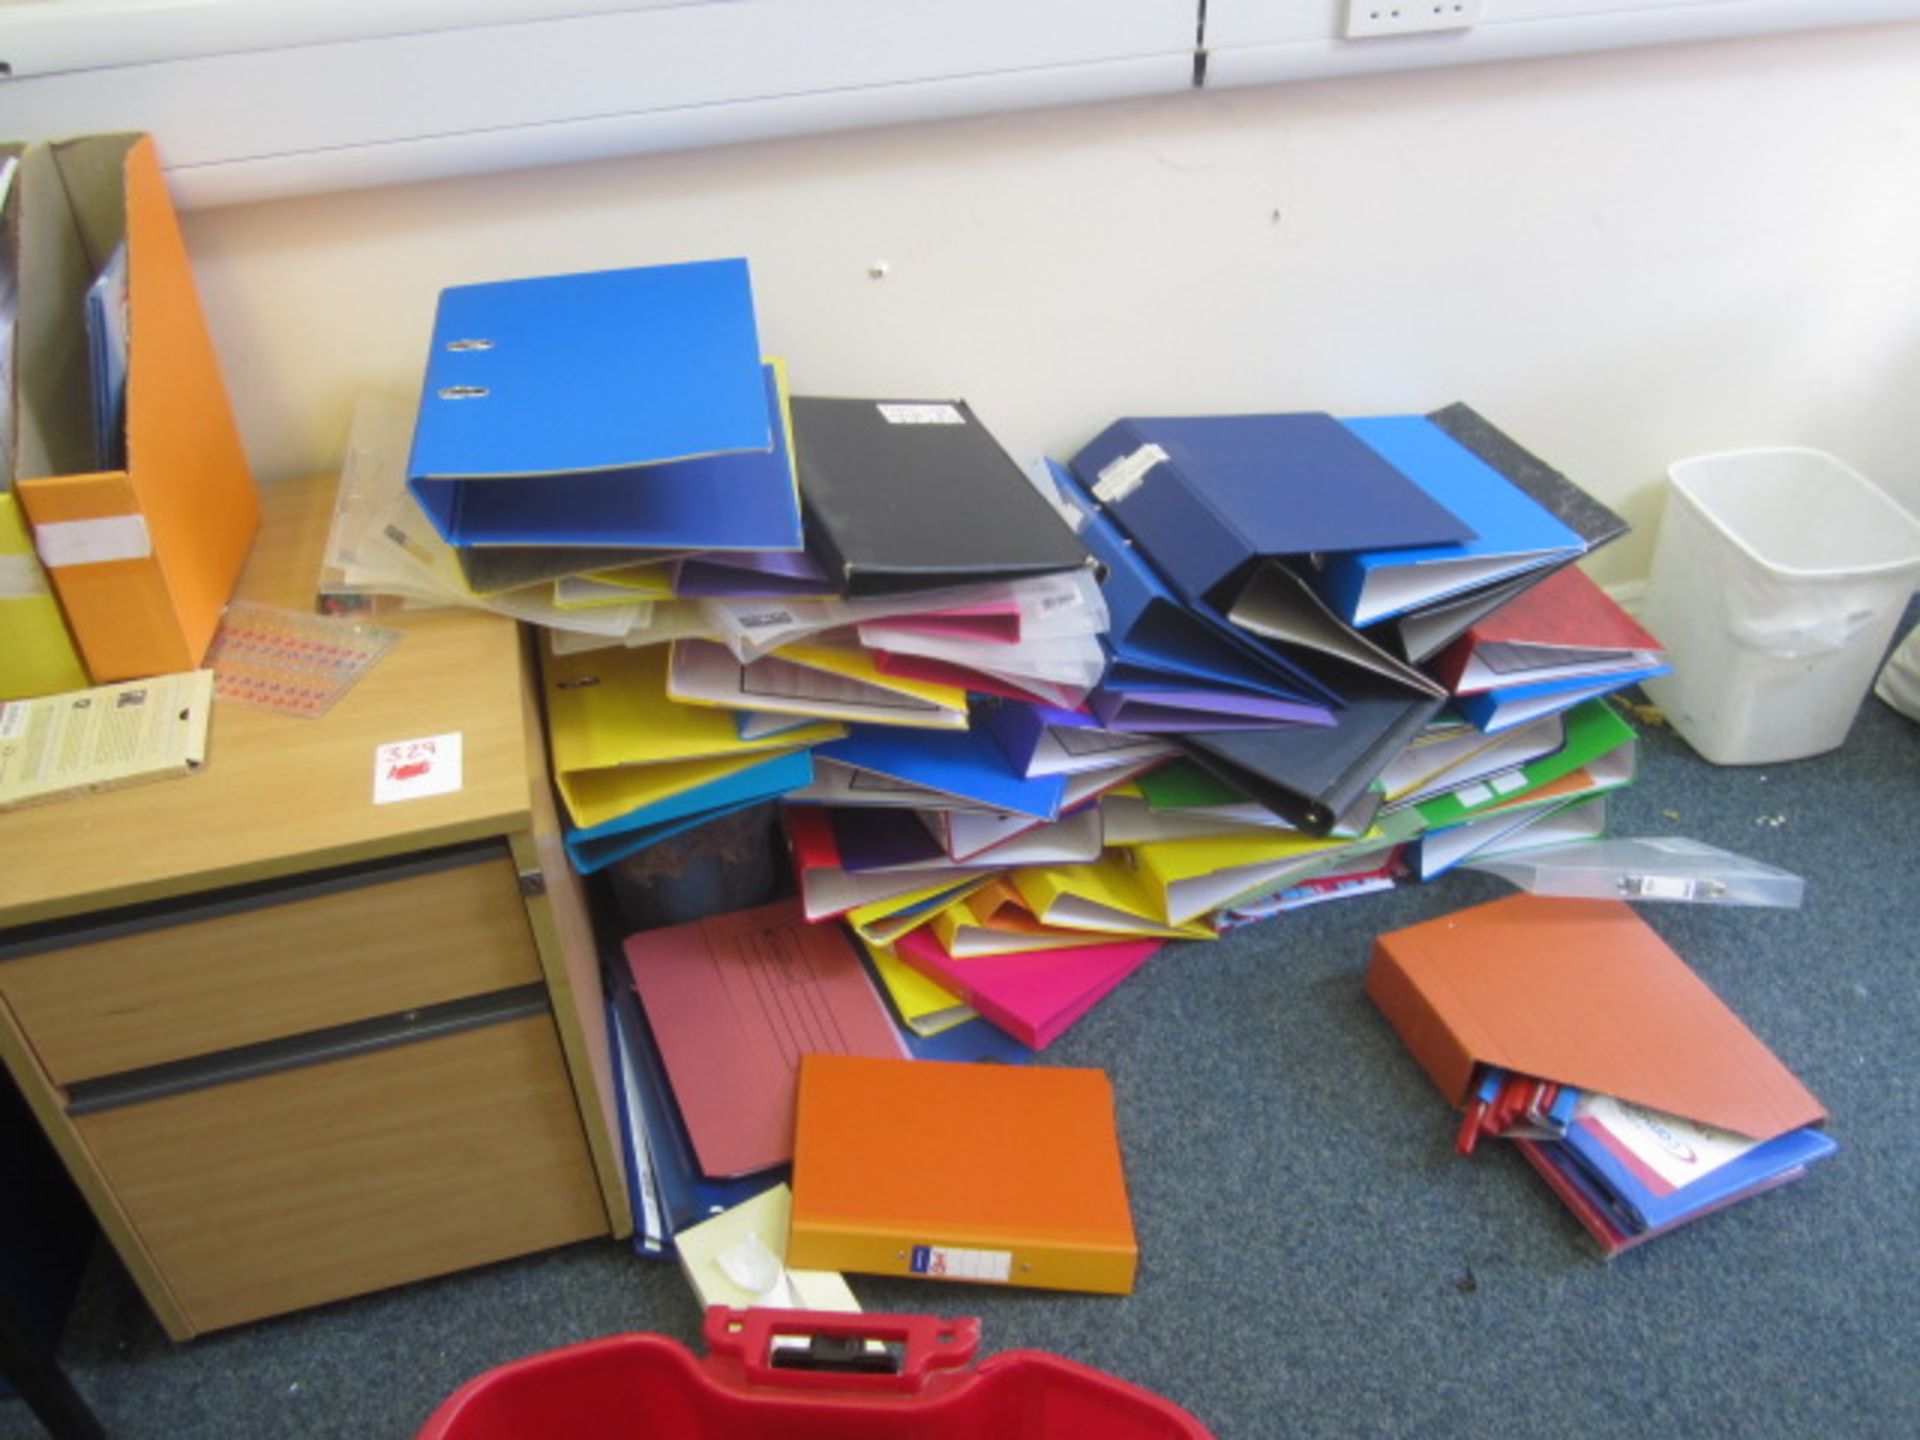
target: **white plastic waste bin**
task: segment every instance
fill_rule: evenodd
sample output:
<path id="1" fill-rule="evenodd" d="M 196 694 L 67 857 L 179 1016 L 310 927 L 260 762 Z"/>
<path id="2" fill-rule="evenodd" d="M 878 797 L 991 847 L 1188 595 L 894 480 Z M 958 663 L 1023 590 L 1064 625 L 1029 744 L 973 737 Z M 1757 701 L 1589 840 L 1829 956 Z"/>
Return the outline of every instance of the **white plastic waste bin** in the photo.
<path id="1" fill-rule="evenodd" d="M 1720 764 L 1770 763 L 1808 757 L 1842 744 L 1920 577 L 1920 521 L 1847 465 L 1827 453 L 1805 448 L 1763 448 L 1713 454 L 1675 462 L 1641 618 L 1668 651 L 1672 672 L 1644 686 L 1676 730 L 1707 760 Z"/>

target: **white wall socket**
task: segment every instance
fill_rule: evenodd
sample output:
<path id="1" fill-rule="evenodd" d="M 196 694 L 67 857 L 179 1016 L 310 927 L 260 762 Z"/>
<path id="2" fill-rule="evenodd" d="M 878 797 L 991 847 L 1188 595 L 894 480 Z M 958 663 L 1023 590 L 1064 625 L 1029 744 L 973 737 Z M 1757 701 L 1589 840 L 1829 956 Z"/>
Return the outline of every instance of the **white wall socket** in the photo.
<path id="1" fill-rule="evenodd" d="M 1469 29 L 1480 22 L 1483 8 L 1481 0 L 1346 0 L 1343 35 L 1350 39 Z"/>

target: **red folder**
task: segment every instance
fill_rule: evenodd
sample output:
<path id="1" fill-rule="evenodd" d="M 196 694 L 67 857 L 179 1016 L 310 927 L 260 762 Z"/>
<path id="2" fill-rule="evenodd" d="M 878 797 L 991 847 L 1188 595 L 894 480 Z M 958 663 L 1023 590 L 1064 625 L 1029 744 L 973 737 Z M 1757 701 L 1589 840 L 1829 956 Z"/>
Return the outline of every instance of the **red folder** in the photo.
<path id="1" fill-rule="evenodd" d="M 795 1084 L 802 1055 L 814 1052 L 899 1058 L 906 1051 L 881 999 L 839 927 L 809 925 L 795 900 L 635 934 L 625 941 L 624 953 L 702 1171 L 712 1177 L 737 1176 L 791 1159 Z"/>
<path id="2" fill-rule="evenodd" d="M 1472 693 L 1530 681 L 1542 670 L 1555 675 L 1597 673 L 1656 664 L 1662 649 L 1659 641 L 1641 626 L 1595 582 L 1574 566 L 1560 569 L 1477 622 L 1429 662 L 1428 673 L 1454 693 Z M 1496 675 L 1472 664 L 1482 647 L 1508 645 L 1540 652 L 1533 657 L 1537 668 Z"/>

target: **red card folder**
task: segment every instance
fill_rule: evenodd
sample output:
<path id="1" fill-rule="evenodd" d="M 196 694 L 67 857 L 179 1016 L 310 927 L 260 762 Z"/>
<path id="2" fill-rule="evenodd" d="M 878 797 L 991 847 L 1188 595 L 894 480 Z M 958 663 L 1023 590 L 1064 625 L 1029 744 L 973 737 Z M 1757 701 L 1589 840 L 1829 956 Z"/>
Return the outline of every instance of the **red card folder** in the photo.
<path id="1" fill-rule="evenodd" d="M 1364 986 L 1451 1104 L 1465 1103 L 1476 1065 L 1487 1064 L 1603 1093 L 1761 1140 L 1826 1118 L 1820 1103 L 1631 907 L 1620 901 L 1563 899 L 1520 894 L 1383 934 L 1375 942 Z"/>
<path id="2" fill-rule="evenodd" d="M 899 1057 L 905 1049 L 866 973 L 839 927 L 809 925 L 795 900 L 635 934 L 624 942 L 625 955 L 701 1169 L 713 1177 L 745 1174 L 791 1159 L 795 1082 L 802 1054 L 827 1053 Z"/>
<path id="3" fill-rule="evenodd" d="M 1478 646 L 1503 643 L 1556 648 L 1571 652 L 1614 651 L 1627 658 L 1636 652 L 1659 652 L 1662 646 L 1595 582 L 1575 567 L 1562 568 L 1472 626 L 1428 664 L 1429 673 L 1451 690 L 1458 692 L 1463 675 Z M 1511 683 L 1523 683 L 1527 676 L 1515 674 Z"/>

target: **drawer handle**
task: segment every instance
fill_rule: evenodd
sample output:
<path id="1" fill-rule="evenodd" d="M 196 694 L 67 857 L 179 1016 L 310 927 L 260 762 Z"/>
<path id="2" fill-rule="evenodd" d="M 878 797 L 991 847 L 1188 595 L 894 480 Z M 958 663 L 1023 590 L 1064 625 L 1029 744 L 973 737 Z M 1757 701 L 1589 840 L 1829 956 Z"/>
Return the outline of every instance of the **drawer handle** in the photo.
<path id="1" fill-rule="evenodd" d="M 69 1114 L 78 1117 L 216 1086 L 241 1082 L 308 1066 L 324 1064 L 491 1025 L 550 1013 L 545 985 L 536 983 L 341 1025 L 76 1082 L 67 1088 Z"/>

